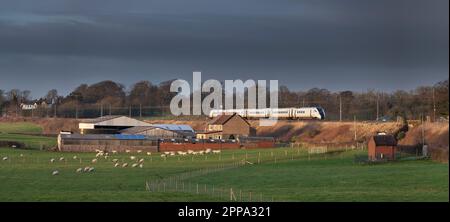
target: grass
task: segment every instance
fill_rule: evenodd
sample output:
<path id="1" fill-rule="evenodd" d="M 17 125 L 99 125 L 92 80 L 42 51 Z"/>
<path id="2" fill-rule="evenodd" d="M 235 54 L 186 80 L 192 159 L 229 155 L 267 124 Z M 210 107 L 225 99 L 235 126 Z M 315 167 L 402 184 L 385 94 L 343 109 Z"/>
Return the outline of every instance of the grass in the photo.
<path id="1" fill-rule="evenodd" d="M 43 149 L 52 147 L 56 146 L 57 142 L 56 143 L 56 138 L 51 137 L 39 136 L 34 136 L 18 134 L 0 133 L 0 141 L 12 141 L 19 142 L 25 144 L 26 148 L 31 149 Z"/>
<path id="2" fill-rule="evenodd" d="M 448 201 L 448 164 L 435 163 L 428 160 L 412 161 L 403 161 L 373 165 L 362 165 L 353 163 L 354 154 L 361 154 L 365 151 L 352 151 L 331 155 L 316 155 L 308 157 L 307 153 L 295 149 L 284 148 L 261 150 L 242 150 L 224 151 L 220 154 L 191 157 L 192 156 L 161 158 L 157 153 L 150 156 L 142 154 L 131 154 L 145 159 L 143 168 L 114 168 L 111 160 L 100 159 L 94 164 L 90 162 L 94 157 L 94 153 L 63 153 L 33 150 L 20 150 L 0 147 L 0 157 L 9 156 L 7 161 L 0 160 L 0 201 L 222 201 L 227 200 L 202 192 L 198 194 L 190 192 L 150 192 L 145 190 L 145 181 L 153 181 L 196 170 L 214 167 L 223 163 L 230 163 L 247 158 L 253 165 L 248 164 L 241 167 L 189 178 L 185 180 L 187 182 L 210 185 L 223 188 L 232 188 L 237 191 L 261 193 L 266 197 L 272 197 L 276 201 Z M 76 168 L 94 165 L 95 171 L 91 173 L 75 173 Z M 130 154 L 116 154 L 112 157 L 131 164 Z M 60 174 L 56 176 L 51 176 L 52 170 L 59 170 Z M 57 159 L 56 163 L 49 163 L 51 158 Z M 57 161 L 62 155 L 66 161 Z M 75 154 L 79 159 L 73 160 Z M 257 164 L 259 158 L 261 163 Z"/>
<path id="3" fill-rule="evenodd" d="M 25 122 L 17 122 L 11 123 L 5 122 L 7 123 L 0 122 L 0 133 L 40 133 L 42 132 L 42 128 L 39 125 L 31 123 Z"/>

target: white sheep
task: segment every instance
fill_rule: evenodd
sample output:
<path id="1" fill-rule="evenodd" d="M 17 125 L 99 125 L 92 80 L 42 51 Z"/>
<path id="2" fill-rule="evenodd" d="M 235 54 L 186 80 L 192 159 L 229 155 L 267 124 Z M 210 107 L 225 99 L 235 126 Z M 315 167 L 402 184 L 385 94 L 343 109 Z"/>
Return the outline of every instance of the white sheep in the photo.
<path id="1" fill-rule="evenodd" d="M 89 166 L 85 166 L 87 167 L 84 167 L 83 171 L 85 172 L 89 172 L 87 171 L 91 168 Z"/>
<path id="2" fill-rule="evenodd" d="M 161 154 L 161 157 L 164 158 L 168 155 L 165 154 Z"/>
<path id="3" fill-rule="evenodd" d="M 211 153 L 211 149 L 206 149 L 205 152 L 207 154 Z"/>
<path id="4" fill-rule="evenodd" d="M 213 150 L 212 152 L 215 154 L 221 153 L 221 150 Z"/>
<path id="5" fill-rule="evenodd" d="M 187 153 L 189 154 L 191 154 L 195 151 L 191 150 L 188 150 Z"/>
<path id="6" fill-rule="evenodd" d="M 95 163 L 97 162 L 97 159 L 94 159 L 90 162 Z"/>
<path id="7" fill-rule="evenodd" d="M 60 157 L 59 160 L 60 161 L 64 161 L 66 159 L 64 157 Z"/>
<path id="8" fill-rule="evenodd" d="M 128 165 L 128 163 L 124 163 L 123 162 L 122 167 L 127 167 Z"/>
<path id="9" fill-rule="evenodd" d="M 131 161 L 132 160 L 135 160 L 137 158 L 134 156 L 130 156 Z"/>
<path id="10" fill-rule="evenodd" d="M 141 153 L 143 151 L 141 150 L 137 150 L 137 153 Z"/>
<path id="11" fill-rule="evenodd" d="M 78 173 L 80 173 L 84 170 L 82 168 L 78 168 L 76 171 Z"/>
<path id="12" fill-rule="evenodd" d="M 170 152 L 170 156 L 175 156 L 175 152 L 171 151 L 173 152 Z"/>
<path id="13" fill-rule="evenodd" d="M 134 168 L 138 166 L 138 163 L 133 163 L 135 164 L 132 164 L 133 169 Z"/>
<path id="14" fill-rule="evenodd" d="M 22 154 L 20 154 L 20 157 L 24 157 L 24 155 Z"/>
<path id="15" fill-rule="evenodd" d="M 117 163 L 118 161 L 118 159 L 113 159 L 112 162 Z"/>
<path id="16" fill-rule="evenodd" d="M 8 160 L 8 157 L 7 156 L 3 157 L 2 161 L 3 160 L 4 161 Z"/>
<path id="17" fill-rule="evenodd" d="M 96 157 L 103 156 L 103 152 L 100 152 L 96 154 Z"/>
<path id="18" fill-rule="evenodd" d="M 76 160 L 78 158 L 75 154 L 75 156 L 73 156 L 73 159 Z"/>
<path id="19" fill-rule="evenodd" d="M 138 166 L 141 168 L 143 168 L 143 163 L 142 163 Z"/>
<path id="20" fill-rule="evenodd" d="M 165 155 L 170 155 L 171 152 L 164 152 Z"/>
<path id="21" fill-rule="evenodd" d="M 88 172 L 92 172 L 96 169 L 94 167 L 90 167 L 88 170 Z"/>
<path id="22" fill-rule="evenodd" d="M 54 170 L 52 173 L 53 177 L 54 175 L 58 175 L 59 173 L 59 171 L 58 170 Z"/>
<path id="23" fill-rule="evenodd" d="M 125 150 L 126 153 L 130 153 L 131 151 L 127 149 L 128 150 Z"/>
<path id="24" fill-rule="evenodd" d="M 144 161 L 143 157 L 142 159 L 139 160 L 139 163 L 143 163 Z"/>
<path id="25" fill-rule="evenodd" d="M 116 150 L 112 150 L 112 154 L 117 154 L 117 151 Z"/>
<path id="26" fill-rule="evenodd" d="M 145 153 L 149 156 L 151 155 L 151 152 L 149 152 Z"/>
<path id="27" fill-rule="evenodd" d="M 52 157 L 50 160 L 51 163 L 54 163 L 55 161 L 54 157 L 53 159 Z"/>
<path id="28" fill-rule="evenodd" d="M 118 167 L 120 164 L 119 163 L 115 163 L 114 167 Z"/>

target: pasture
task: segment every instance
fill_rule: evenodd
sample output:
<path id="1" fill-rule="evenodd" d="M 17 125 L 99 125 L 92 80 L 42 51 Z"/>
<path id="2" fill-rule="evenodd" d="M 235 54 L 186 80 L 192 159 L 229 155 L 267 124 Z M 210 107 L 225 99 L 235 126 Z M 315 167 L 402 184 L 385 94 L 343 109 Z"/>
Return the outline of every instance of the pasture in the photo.
<path id="1" fill-rule="evenodd" d="M 0 140 L 23 142 L 27 145 L 27 149 L 0 148 L 0 201 L 230 201 L 227 191 L 232 188 L 235 193 L 242 192 L 242 201 L 258 201 L 259 194 L 263 201 L 443 201 L 449 201 L 448 164 L 435 163 L 429 160 L 401 161 L 383 164 L 365 165 L 354 163 L 354 156 L 367 153 L 363 149 L 331 154 L 310 154 L 305 150 L 289 148 L 238 150 L 223 151 L 217 154 L 174 156 L 161 157 L 160 153 L 126 153 L 110 154 L 105 160 L 104 156 L 96 157 L 96 153 L 65 153 L 40 150 L 43 145 L 47 147 L 55 146 L 56 138 L 18 134 L 14 133 L 27 133 L 38 132 L 36 125 L 28 125 L 0 124 Z M 167 188 L 149 191 L 148 186 L 162 181 L 169 182 Z M 93 172 L 76 172 L 78 168 L 84 168 L 88 166 L 94 168 Z M 142 168 L 131 165 L 143 158 Z M 219 167 L 230 164 L 234 167 L 213 171 Z M 177 178 L 176 190 L 172 178 Z M 58 171 L 59 175 L 52 175 L 53 171 Z M 114 158 L 119 164 L 115 167 Z M 221 195 L 216 192 L 222 190 Z M 125 162 L 128 166 L 122 167 Z"/>
<path id="2" fill-rule="evenodd" d="M 290 148 L 284 148 L 265 150 L 246 150 L 224 151 L 220 154 L 211 154 L 200 156 L 169 156 L 165 158 L 156 153 L 149 156 L 144 153 L 115 154 L 107 159 L 99 157 L 96 163 L 91 162 L 95 157 L 95 153 L 63 153 L 33 150 L 21 150 L 4 148 L 0 150 L 0 157 L 8 156 L 8 160 L 0 160 L 0 201 L 229 201 L 226 194 L 221 197 L 211 195 L 207 192 L 184 192 L 180 191 L 152 192 L 146 190 L 146 182 L 159 180 L 228 163 L 245 160 L 250 163 L 234 168 L 186 178 L 184 182 L 188 183 L 227 188 L 248 192 L 258 193 L 276 201 L 448 201 L 448 165 L 432 162 L 428 160 L 412 161 L 403 161 L 385 164 L 363 165 L 353 163 L 353 154 L 360 154 L 365 151 L 352 151 L 331 155 L 318 154 L 309 156 L 306 152 Z M 130 156 L 134 156 L 138 159 L 144 159 L 143 168 L 132 168 Z M 94 172 L 76 173 L 77 168 L 82 168 L 87 166 L 94 167 Z M 113 159 L 117 159 L 121 163 L 130 163 L 128 167 L 114 167 Z M 52 176 L 53 170 L 58 170 L 60 175 Z M 65 159 L 60 161 L 60 156 Z M 53 158 L 55 162 L 49 162 Z"/>

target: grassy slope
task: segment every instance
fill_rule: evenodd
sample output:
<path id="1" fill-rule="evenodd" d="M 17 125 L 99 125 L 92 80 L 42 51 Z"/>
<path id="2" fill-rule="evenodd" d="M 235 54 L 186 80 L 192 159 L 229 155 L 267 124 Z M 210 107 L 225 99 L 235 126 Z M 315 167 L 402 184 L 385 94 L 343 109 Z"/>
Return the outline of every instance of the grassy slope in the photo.
<path id="1" fill-rule="evenodd" d="M 6 123 L 0 122 L 0 132 L 5 133 L 40 133 L 42 132 L 42 128 L 38 125 L 32 123 L 24 122 L 10 123 Z"/>
<path id="2" fill-rule="evenodd" d="M 0 201 L 220 201 L 210 196 L 181 193 L 145 192 L 145 181 L 161 178 L 196 169 L 215 166 L 219 163 L 235 161 L 244 158 L 247 153 L 250 162 L 255 162 L 260 151 L 262 159 L 272 159 L 271 152 L 280 159 L 286 155 L 298 154 L 295 150 L 290 149 L 238 151 L 224 152 L 221 156 L 215 155 L 197 157 L 192 161 L 191 157 L 170 157 L 165 161 L 157 155 L 151 156 L 137 155 L 145 160 L 145 168 L 114 168 L 110 160 L 101 159 L 96 165 L 89 162 L 93 157 L 93 153 L 60 153 L 26 150 L 0 149 L 0 157 L 9 156 L 9 161 L 0 161 Z M 448 201 L 448 165 L 424 161 L 408 161 L 378 165 L 357 165 L 352 162 L 354 151 L 349 153 L 332 157 L 312 159 L 308 162 L 308 158 L 303 152 L 302 160 L 297 160 L 273 163 L 269 162 L 258 165 L 247 165 L 243 167 L 189 179 L 192 182 L 203 184 L 213 184 L 218 187 L 241 189 L 254 192 L 261 192 L 268 196 L 274 196 L 274 200 L 299 201 Z M 95 166 L 96 172 L 79 174 L 75 173 L 76 168 L 87 166 Z M 68 162 L 49 163 L 49 158 L 58 158 L 63 155 Z M 113 158 L 130 163 L 128 154 L 119 154 Z M 60 170 L 60 175 L 52 177 L 51 172 L 56 169 Z M 82 163 L 72 159 L 73 155 L 81 157 Z"/>

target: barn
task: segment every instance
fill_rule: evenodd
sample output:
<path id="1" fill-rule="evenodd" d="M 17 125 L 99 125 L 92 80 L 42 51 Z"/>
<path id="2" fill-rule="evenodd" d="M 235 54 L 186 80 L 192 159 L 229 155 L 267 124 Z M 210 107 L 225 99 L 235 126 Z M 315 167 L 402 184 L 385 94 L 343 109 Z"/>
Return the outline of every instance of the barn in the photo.
<path id="1" fill-rule="evenodd" d="M 384 133 L 373 136 L 369 141 L 368 144 L 368 156 L 369 160 L 373 161 L 380 160 L 395 160 L 395 156 L 397 144 L 397 142 L 394 136 L 393 135 L 383 134 Z"/>
<path id="2" fill-rule="evenodd" d="M 120 131 L 121 134 L 132 135 L 144 135 L 152 137 L 161 138 L 165 139 L 168 138 L 194 138 L 195 134 L 194 130 L 188 125 L 166 124 L 153 124 L 149 126 L 137 126 L 125 129 Z"/>
<path id="3" fill-rule="evenodd" d="M 80 134 L 118 134 L 122 130 L 133 127 L 140 126 L 150 126 L 151 124 L 131 118 L 124 116 L 115 116 L 110 115 L 92 119 L 87 119 L 80 122 L 79 124 Z"/>
<path id="4" fill-rule="evenodd" d="M 110 134 L 90 134 L 86 135 L 76 134 L 59 134 L 58 139 L 58 151 L 75 152 L 92 152 L 96 150 L 99 150 L 111 152 L 112 151 L 123 152 L 126 150 L 134 151 L 138 150 L 154 152 L 158 152 L 158 139 L 156 138 L 147 137 L 143 135 L 132 135 Z"/>

